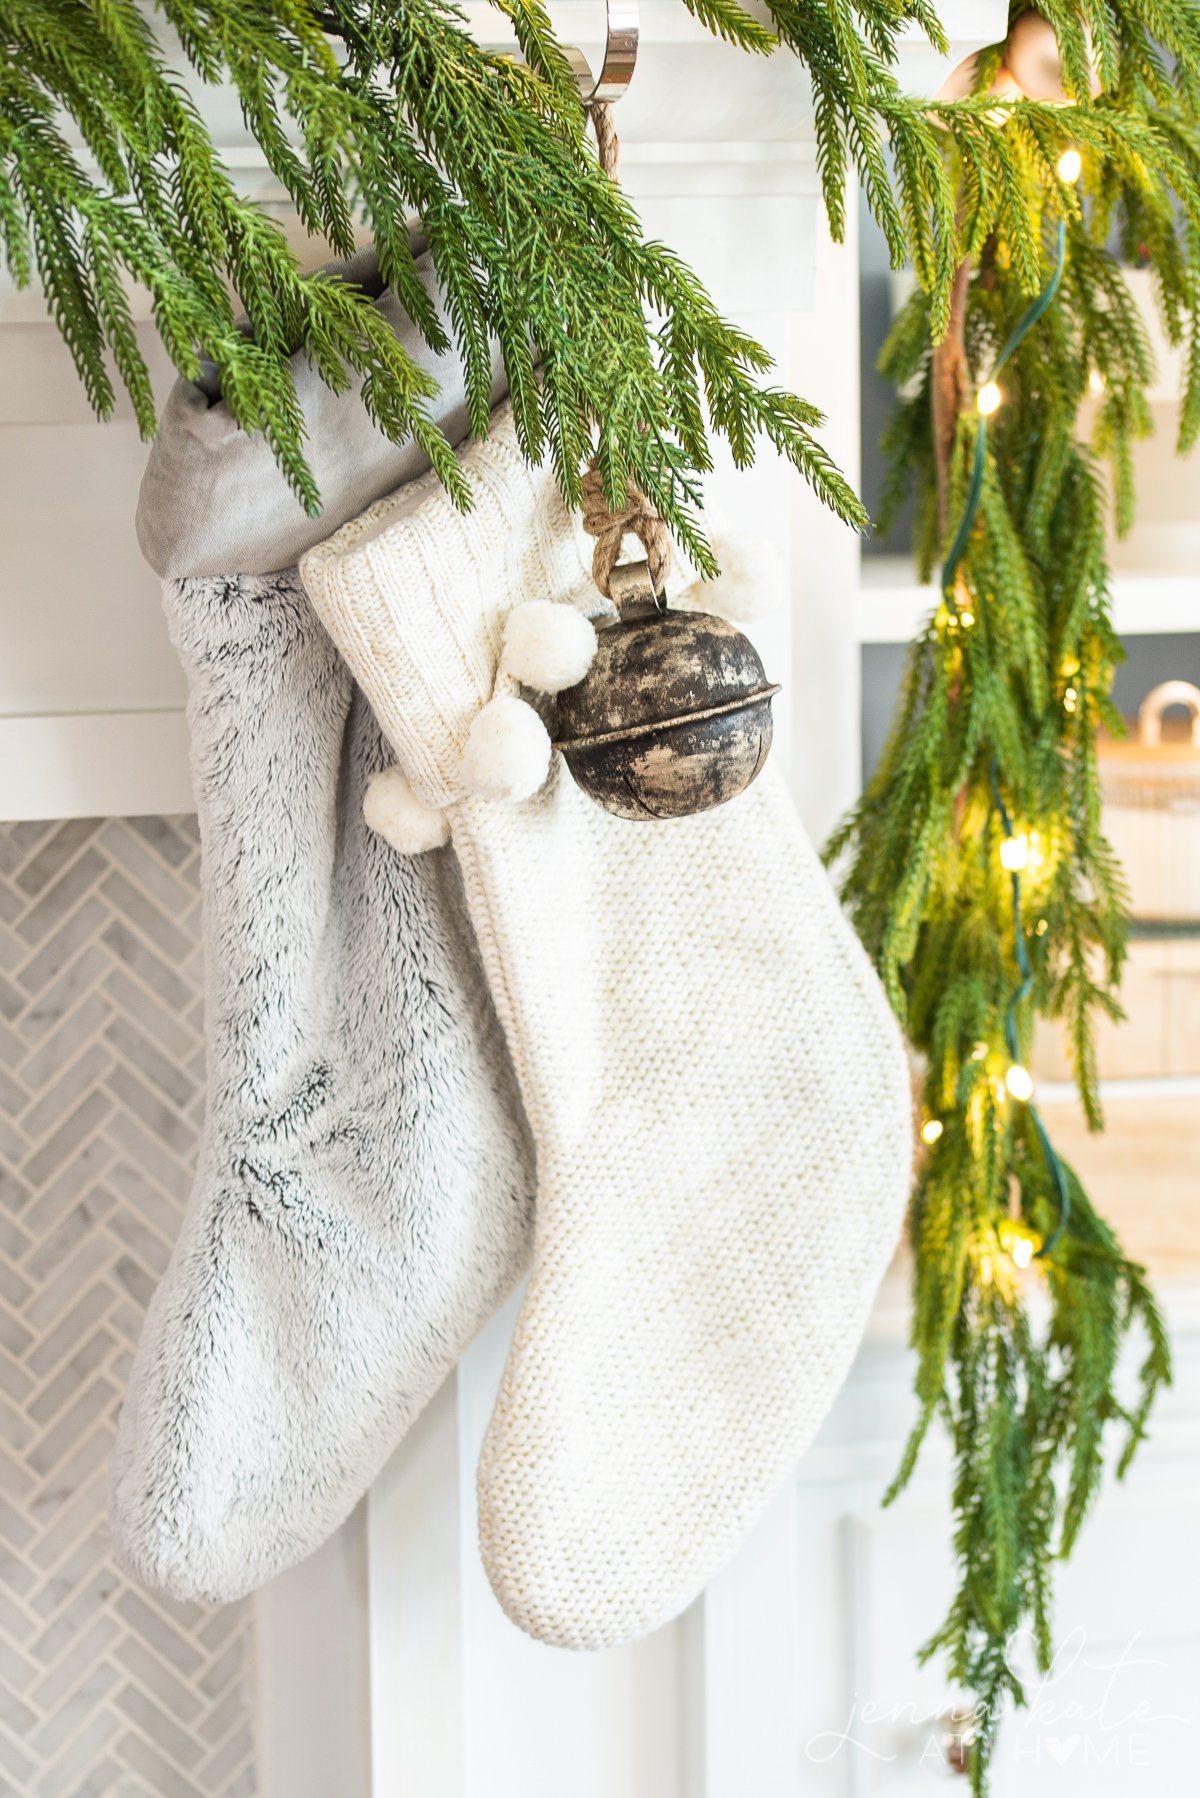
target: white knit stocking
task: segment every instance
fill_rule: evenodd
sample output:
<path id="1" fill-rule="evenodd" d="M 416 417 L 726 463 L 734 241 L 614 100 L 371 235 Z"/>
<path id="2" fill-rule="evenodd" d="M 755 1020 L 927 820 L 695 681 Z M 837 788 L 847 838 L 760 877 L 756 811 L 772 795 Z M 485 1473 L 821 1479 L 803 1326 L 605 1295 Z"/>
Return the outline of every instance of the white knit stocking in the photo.
<path id="1" fill-rule="evenodd" d="M 469 907 L 534 1134 L 539 1180 L 534 1266 L 479 1467 L 480 1532 L 485 1563 L 499 1600 L 516 1623 L 550 1644 L 596 1648 L 643 1633 L 677 1615 L 732 1552 L 821 1422 L 847 1370 L 900 1224 L 910 1169 L 910 1103 L 902 1045 L 882 992 L 771 767 L 742 797 L 715 812 L 672 822 L 637 824 L 607 816 L 577 789 L 559 758 L 534 798 L 510 807 L 463 794 L 462 758 L 472 720 L 491 692 L 506 612 L 528 598 L 581 601 L 586 588 L 569 520 L 549 478 L 525 467 L 506 417 L 464 456 L 477 507 L 463 518 L 428 481 L 403 490 L 307 556 L 301 572 L 316 606 L 370 700 L 420 801 L 448 811 Z"/>

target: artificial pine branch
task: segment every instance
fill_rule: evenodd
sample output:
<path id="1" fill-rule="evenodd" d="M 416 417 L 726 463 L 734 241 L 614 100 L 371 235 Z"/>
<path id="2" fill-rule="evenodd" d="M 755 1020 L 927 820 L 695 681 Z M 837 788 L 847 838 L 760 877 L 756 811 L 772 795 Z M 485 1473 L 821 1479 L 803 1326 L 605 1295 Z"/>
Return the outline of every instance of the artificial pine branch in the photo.
<path id="1" fill-rule="evenodd" d="M 862 524 L 859 503 L 816 444 L 814 411 L 756 383 L 766 357 L 721 321 L 692 274 L 642 238 L 633 212 L 604 186 L 584 143 L 579 97 L 540 0 L 495 0 L 514 27 L 528 67 L 479 49 L 448 0 L 417 0 L 399 11 L 359 0 L 158 0 L 156 11 L 203 82 L 232 82 L 250 129 L 311 233 L 347 254 L 357 218 L 373 233 L 385 277 L 433 346 L 442 334 L 412 267 L 404 218 L 420 213 L 449 299 L 452 330 L 466 357 L 472 424 L 480 429 L 488 335 L 500 339 L 526 454 L 552 444 L 567 497 L 576 498 L 579 470 L 567 453 L 600 424 L 702 567 L 712 565 L 695 520 L 693 479 L 709 460 L 697 394 L 715 406 L 743 464 L 765 434 L 843 518 Z M 210 356 L 240 424 L 266 433 L 303 504 L 317 507 L 286 359 L 298 347 L 336 387 L 358 373 L 367 405 L 387 435 L 416 438 L 459 501 L 467 499 L 429 410 L 430 381 L 372 326 L 363 297 L 300 271 L 276 227 L 238 194 L 136 0 L 0 0 L 0 248 L 18 284 L 37 272 L 93 405 L 105 417 L 114 403 L 107 348 L 144 432 L 152 428 L 148 378 L 118 287 L 147 287 L 162 341 L 185 376 Z M 777 37 L 805 63 L 814 90 L 818 158 L 834 231 L 843 229 L 845 174 L 855 167 L 899 264 L 911 255 L 931 296 L 935 332 L 945 330 L 954 272 L 995 214 L 1008 232 L 1027 282 L 1036 274 L 1037 213 L 1027 175 L 1068 131 L 1050 108 L 1009 134 L 993 130 L 985 101 L 933 108 L 903 98 L 891 69 L 904 12 L 885 0 L 775 0 Z M 1165 247 L 1171 235 L 1156 198 L 1171 189 L 1186 206 L 1197 170 L 1185 103 L 1200 83 L 1200 35 L 1188 0 L 1087 0 L 1084 11 L 1119 99 L 1087 120 L 1092 143 L 1146 196 L 1145 218 L 1128 198 L 1124 223 Z M 1168 329 L 1194 346 L 1184 440 L 1200 430 L 1200 302 L 1185 258 L 1169 280 Z M 732 0 L 684 0 L 707 27 L 754 53 L 771 51 L 776 36 Z M 941 143 L 948 132 L 956 143 L 973 203 L 961 225 Z M 944 39 L 924 0 L 907 8 L 936 44 Z M 669 354 L 646 310 L 675 321 Z M 75 125 L 90 165 L 62 132 L 63 115 Z M 237 329 L 235 300 L 251 319 L 250 335 Z"/>
<path id="2" fill-rule="evenodd" d="M 693 274 L 661 247 L 645 241 L 630 205 L 603 176 L 586 144 L 579 94 L 540 0 L 496 0 L 515 29 L 527 66 L 479 48 L 446 0 L 413 0 L 401 10 L 356 0 L 158 0 L 156 11 L 203 82 L 231 82 L 250 130 L 311 234 L 347 255 L 360 220 L 374 237 L 383 273 L 432 347 L 446 339 L 414 270 L 405 219 L 420 214 L 465 362 L 472 427 L 484 430 L 491 337 L 502 346 L 522 449 L 533 459 L 551 445 L 561 482 L 573 501 L 591 433 L 601 430 L 615 486 L 633 472 L 702 569 L 714 566 L 697 520 L 695 474 L 710 462 L 699 396 L 744 465 L 766 437 L 843 519 L 866 523 L 859 501 L 815 441 L 816 410 L 758 381 L 770 360 L 754 341 L 722 320 Z M 264 433 L 304 506 L 318 509 L 288 362 L 299 349 L 335 389 L 360 376 L 364 403 L 388 437 L 416 440 L 459 503 L 469 498 L 429 407 L 436 388 L 380 325 L 365 295 L 335 279 L 302 273 L 276 225 L 238 193 L 137 0 L 0 0 L 0 243 L 9 272 L 23 285 L 36 273 L 95 410 L 106 418 L 115 401 L 108 352 L 145 434 L 154 427 L 148 375 L 130 319 L 127 285 L 148 288 L 159 332 L 179 372 L 194 377 L 202 355 L 216 363 L 224 397 L 243 428 Z M 754 51 L 769 49 L 774 36 L 730 0 L 703 0 L 705 23 Z M 669 347 L 647 314 L 668 320 Z"/>
<path id="3" fill-rule="evenodd" d="M 779 38 L 805 65 L 813 89 L 819 170 L 835 239 L 845 231 L 845 172 L 853 166 L 897 268 L 912 264 L 929 296 L 932 333 L 939 342 L 948 328 L 953 281 L 964 259 L 975 259 L 992 230 L 1001 229 L 1027 292 L 1038 280 L 1042 186 L 1063 148 L 1076 142 L 1087 149 L 1119 205 L 1128 256 L 1149 243 L 1165 281 L 1164 315 L 1171 343 L 1187 342 L 1192 360 L 1200 367 L 1200 297 L 1196 290 L 1196 258 L 1177 239 L 1171 211 L 1195 224 L 1197 192 L 1196 126 L 1200 113 L 1200 11 L 1191 0 L 1046 0 L 1039 8 L 1059 33 L 1067 91 L 1086 104 L 1070 110 L 1027 102 L 1006 105 L 983 93 L 1001 59 L 1002 45 L 980 55 L 978 98 L 935 104 L 902 94 L 895 75 L 896 41 L 907 17 L 917 22 L 936 47 L 946 47 L 934 10 L 920 2 L 898 8 L 877 0 L 768 0 Z M 1179 438 L 1186 448 L 1200 432 L 1200 397 L 1194 373 L 1189 379 Z M 1089 35 L 1104 94 L 1091 105 Z M 1025 0 L 1013 0 L 1012 17 L 1026 10 Z"/>
<path id="4" fill-rule="evenodd" d="M 1148 428 L 1152 364 L 1143 324 L 1109 246 L 1116 239 L 1153 267 L 1171 337 L 1196 331 L 1195 222 L 1200 183 L 1190 72 L 1147 63 L 1144 36 L 1121 14 L 1108 18 L 1103 54 L 1127 84 L 1112 99 L 1068 111 L 1019 102 L 988 140 L 983 100 L 937 109 L 966 257 L 944 312 L 937 291 L 918 292 L 897 321 L 880 364 L 905 395 L 888 429 L 888 507 L 915 493 L 919 560 L 928 579 L 961 515 L 979 420 L 963 403 L 986 374 L 1049 265 L 1043 248 L 1056 211 L 1067 217 L 1067 262 L 1058 297 L 1004 369 L 1004 405 L 990 428 L 982 503 L 954 584 L 912 650 L 898 719 L 872 781 L 829 852 L 848 855 L 844 896 L 924 1065 L 925 1115 L 942 1127 L 921 1162 L 911 1213 L 919 1416 L 889 1498 L 905 1485 L 933 1420 L 944 1419 L 954 1447 L 958 1588 L 945 1620 L 926 1646 L 975 1697 L 972 1790 L 984 1793 L 1003 1709 L 1023 1696 L 1009 1644 L 1029 1629 L 1043 1668 L 1051 1662 L 1052 1563 L 1072 1550 L 1100 1483 L 1110 1428 L 1124 1429 L 1121 1474 L 1143 1438 L 1156 1392 L 1171 1379 L 1169 1345 L 1151 1289 L 1067 1168 L 1067 1227 L 1032 1113 L 1005 1093 L 1004 1015 L 1019 981 L 1009 880 L 999 867 L 996 783 L 1036 856 L 1022 878 L 1033 991 L 1016 1019 L 1024 1059 L 1038 1017 L 1065 1020 L 1088 1122 L 1101 1125 L 1092 1030 L 1096 1013 L 1120 1017 L 1117 989 L 1125 948 L 1126 892 L 1101 829 L 1096 727 L 1120 728 L 1109 695 L 1120 648 L 1111 623 L 1104 533 L 1110 506 L 1123 529 L 1132 518 L 1132 445 Z M 1046 1331 L 1034 1331 L 1012 1249 L 1016 1235 L 1054 1245 L 1039 1267 L 1050 1305 Z M 1086 149 L 1081 204 L 1054 177 L 1054 156 L 1068 142 Z M 1122 1348 L 1133 1334 L 1145 1340 L 1138 1398 L 1126 1404 L 1117 1381 Z M 1080 410 L 1099 385 L 1093 445 L 1080 440 Z M 1192 368 L 1185 370 L 1183 439 L 1197 408 Z"/>

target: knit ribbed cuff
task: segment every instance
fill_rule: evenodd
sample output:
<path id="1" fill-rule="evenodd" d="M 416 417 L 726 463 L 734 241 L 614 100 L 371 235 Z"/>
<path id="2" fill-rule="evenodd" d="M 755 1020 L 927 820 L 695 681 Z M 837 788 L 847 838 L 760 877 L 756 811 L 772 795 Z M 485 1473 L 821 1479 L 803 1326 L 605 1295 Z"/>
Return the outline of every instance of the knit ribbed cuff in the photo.
<path id="1" fill-rule="evenodd" d="M 470 445 L 466 460 L 474 501 L 470 514 L 460 515 L 433 475 L 410 483 L 304 556 L 300 571 L 312 603 L 370 703 L 418 798 L 437 809 L 462 797 L 461 758 L 472 721 L 492 694 L 507 609 L 522 599 L 569 600 L 587 580 L 572 524 L 550 472 L 528 467 L 518 447 L 509 406 L 495 412 L 488 440 Z"/>

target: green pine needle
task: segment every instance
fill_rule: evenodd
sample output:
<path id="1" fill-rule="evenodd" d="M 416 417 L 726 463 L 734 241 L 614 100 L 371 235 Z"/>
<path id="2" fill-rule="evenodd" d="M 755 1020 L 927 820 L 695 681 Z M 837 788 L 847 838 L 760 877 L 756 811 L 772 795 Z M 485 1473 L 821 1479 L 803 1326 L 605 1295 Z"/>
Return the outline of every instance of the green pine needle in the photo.
<path id="1" fill-rule="evenodd" d="M 1200 181 L 1194 83 L 1200 64 L 1195 8 L 1168 7 L 1162 34 L 1135 5 L 1112 6 L 1102 32 L 1089 8 L 1057 7 L 1068 79 L 1083 91 L 1082 22 L 1119 91 L 1069 110 L 1022 102 L 1002 130 L 986 116 L 996 103 L 977 98 L 942 107 L 890 99 L 886 106 L 898 174 L 921 152 L 932 114 L 956 202 L 956 254 L 972 261 L 963 339 L 968 393 L 987 376 L 1029 298 L 1047 279 L 1046 245 L 1056 212 L 1067 218 L 1067 263 L 1057 298 L 1003 369 L 1004 406 L 990 423 L 982 502 L 958 572 L 962 593 L 946 598 L 912 649 L 895 726 L 867 791 L 828 849 L 843 860 L 843 896 L 924 1065 L 924 1109 L 943 1129 L 921 1161 L 911 1211 L 918 1418 L 888 1500 L 903 1490 L 934 1420 L 944 1421 L 953 1444 L 958 1592 L 926 1648 L 975 1699 L 978 1725 L 971 1761 L 972 1791 L 984 1794 L 1003 1710 L 1024 1698 L 1006 1649 L 1015 1633 L 1030 1630 L 1044 1668 L 1051 1661 L 1053 1563 L 1073 1550 L 1103 1478 L 1111 1431 L 1123 1436 L 1117 1471 L 1128 1468 L 1172 1365 L 1163 1322 L 1143 1271 L 1128 1259 L 1069 1168 L 1070 1222 L 1040 1267 L 1051 1315 L 1044 1335 L 1033 1331 L 1011 1247 L 1014 1228 L 1047 1242 L 1059 1224 L 1059 1201 L 1028 1109 L 1006 1098 L 1004 1019 L 1018 980 L 1009 879 L 1000 868 L 991 784 L 994 769 L 1019 827 L 1035 836 L 1037 855 L 1022 877 L 1032 990 L 1016 1021 L 1026 1055 L 1039 1017 L 1064 1027 L 1089 1124 L 1101 1127 L 1093 1030 L 1096 1016 L 1121 1017 L 1117 988 L 1125 954 L 1127 888 L 1102 830 L 1096 728 L 1114 725 L 1110 684 L 1122 652 L 1111 622 L 1105 531 L 1110 510 L 1121 530 L 1133 520 L 1132 446 L 1151 426 L 1146 391 L 1154 375 L 1147 334 L 1112 245 L 1153 269 L 1168 337 L 1195 344 Z M 914 495 L 921 571 L 929 579 L 943 551 L 931 406 L 935 348 L 947 324 L 940 276 L 917 252 L 921 289 L 898 316 L 879 364 L 903 395 L 886 432 L 886 513 Z M 971 410 L 960 419 L 947 484 L 950 529 L 961 514 L 978 425 Z M 1195 350 L 1185 358 L 1181 442 L 1193 441 L 1200 416 Z M 1139 1395 L 1128 1405 L 1117 1370 L 1130 1337 L 1143 1340 Z M 1058 154 L 1078 145 L 1086 168 L 1078 194 L 1056 179 Z M 1174 44 L 1180 60 L 1170 74 L 1148 50 L 1152 35 Z M 1085 402 L 1097 415 L 1090 445 L 1079 434 Z M 934 220 L 940 201 L 926 191 L 925 216 Z"/>
<path id="2" fill-rule="evenodd" d="M 729 435 L 739 464 L 751 463 L 764 440 L 787 458 L 839 516 L 863 528 L 863 509 L 814 436 L 819 416 L 796 397 L 759 384 L 771 361 L 761 347 L 722 320 L 691 270 L 644 237 L 630 204 L 602 173 L 586 141 L 580 94 L 541 0 L 495 0 L 517 36 L 524 62 L 480 48 L 450 0 L 413 0 L 401 10 L 360 0 L 159 0 L 152 20 L 133 0 L 0 0 L 0 253 L 19 285 L 37 277 L 96 413 L 111 415 L 114 367 L 145 434 L 154 428 L 148 375 L 131 322 L 128 287 L 148 289 L 159 334 L 180 373 L 193 377 L 203 357 L 217 365 L 226 402 L 243 428 L 263 433 L 303 506 L 319 512 L 288 361 L 298 350 L 335 391 L 359 377 L 364 402 L 387 437 L 418 442 L 458 503 L 470 500 L 432 411 L 436 389 L 382 327 L 367 297 L 333 278 L 302 273 L 279 228 L 236 190 L 187 91 L 164 57 L 154 26 L 167 24 L 203 81 L 232 83 L 249 129 L 313 238 L 341 256 L 351 251 L 359 224 L 375 239 L 383 274 L 431 348 L 445 350 L 448 337 L 415 272 L 405 220 L 420 216 L 448 304 L 450 332 L 464 356 L 471 428 L 487 431 L 493 340 L 501 345 L 522 451 L 534 460 L 550 449 L 566 498 L 577 501 L 580 471 L 599 436 L 617 486 L 633 473 L 702 570 L 715 566 L 699 521 L 697 476 L 712 464 L 707 431 Z M 776 36 L 732 0 L 694 0 L 704 24 L 750 52 L 769 52 Z"/>

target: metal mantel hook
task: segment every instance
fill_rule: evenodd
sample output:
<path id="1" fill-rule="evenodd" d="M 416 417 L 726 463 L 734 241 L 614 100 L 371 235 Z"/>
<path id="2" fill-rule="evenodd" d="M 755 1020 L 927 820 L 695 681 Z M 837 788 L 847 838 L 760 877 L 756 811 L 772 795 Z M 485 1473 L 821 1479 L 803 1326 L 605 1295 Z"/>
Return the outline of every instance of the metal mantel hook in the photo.
<path id="1" fill-rule="evenodd" d="M 611 105 L 621 98 L 632 80 L 638 53 L 640 19 L 639 0 L 606 0 L 606 39 L 601 70 L 595 77 L 584 55 L 576 47 L 566 47 L 565 52 L 576 78 L 585 108 L 600 103 Z"/>
<path id="2" fill-rule="evenodd" d="M 563 53 L 577 83 L 585 109 L 601 103 L 611 105 L 621 98 L 630 84 L 637 60 L 640 21 L 639 0 L 606 0 L 606 40 L 600 72 L 596 76 L 582 51 L 575 45 L 562 45 Z M 489 44 L 486 48 L 500 52 L 501 46 Z M 502 53 L 507 55 L 513 52 L 505 46 Z"/>

